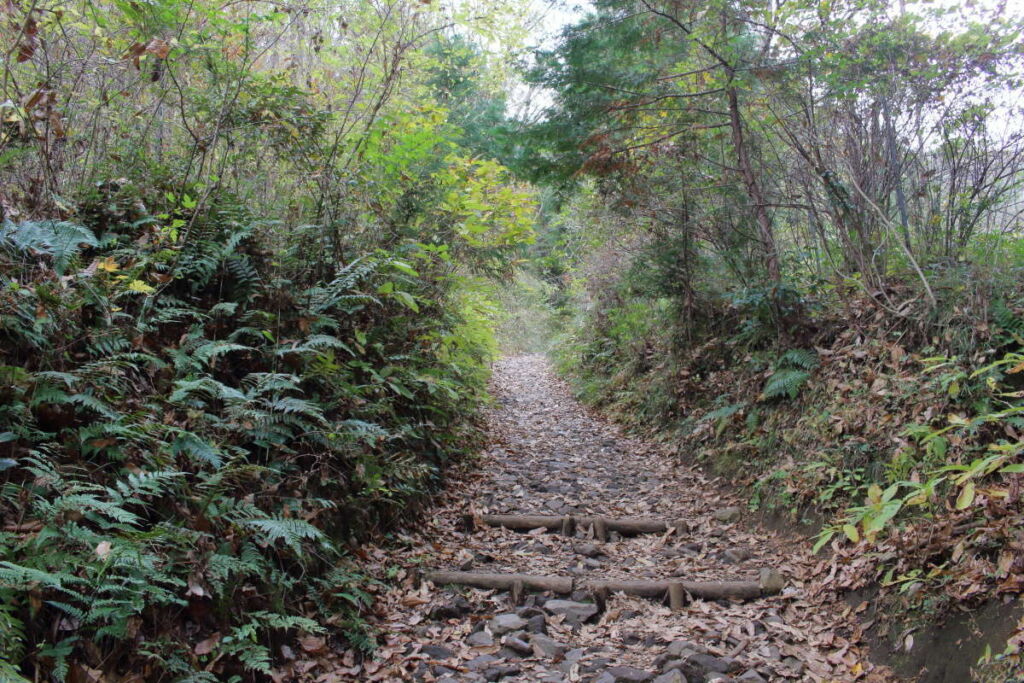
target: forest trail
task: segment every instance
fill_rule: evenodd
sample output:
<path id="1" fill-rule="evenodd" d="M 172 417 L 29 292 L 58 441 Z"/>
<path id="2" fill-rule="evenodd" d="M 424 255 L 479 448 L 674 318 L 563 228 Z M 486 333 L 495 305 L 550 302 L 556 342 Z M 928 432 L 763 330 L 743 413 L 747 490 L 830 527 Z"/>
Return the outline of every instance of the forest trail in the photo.
<path id="1" fill-rule="evenodd" d="M 756 529 L 743 518 L 747 511 L 696 470 L 672 462 L 654 445 L 624 436 L 618 428 L 583 409 L 541 355 L 523 355 L 496 362 L 491 388 L 496 402 L 488 414 L 489 442 L 477 467 L 450 485 L 447 497 L 398 559 L 405 567 L 574 577 L 579 583 L 597 578 L 647 580 L 757 580 L 762 568 L 775 568 L 787 579 L 782 594 L 740 602 L 692 600 L 677 612 L 656 600 L 613 594 L 600 614 L 581 591 L 570 599 L 583 605 L 546 600 L 571 598 L 527 591 L 515 605 L 508 592 L 435 585 L 408 573 L 403 584 L 384 595 L 376 624 L 388 641 L 373 661 L 349 670 L 360 680 L 485 681 L 646 681 L 671 682 L 795 680 L 820 681 L 890 680 L 868 662 L 850 607 L 817 590 L 814 580 L 823 565 L 807 551 L 808 543 Z M 671 532 L 624 537 L 610 531 L 607 543 L 593 538 L 593 528 L 578 526 L 573 537 L 542 529 L 525 533 L 481 525 L 467 532 L 462 517 L 466 514 L 604 515 L 608 518 L 639 517 L 686 521 L 689 530 L 678 539 Z M 370 549 L 370 556 L 386 561 L 383 551 Z"/>

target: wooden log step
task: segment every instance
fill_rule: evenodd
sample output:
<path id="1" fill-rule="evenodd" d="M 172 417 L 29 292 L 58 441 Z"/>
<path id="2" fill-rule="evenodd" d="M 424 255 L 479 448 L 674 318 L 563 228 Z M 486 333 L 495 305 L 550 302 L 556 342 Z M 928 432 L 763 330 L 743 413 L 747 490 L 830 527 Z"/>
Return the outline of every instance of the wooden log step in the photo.
<path id="1" fill-rule="evenodd" d="M 571 594 L 574 589 L 574 582 L 572 577 L 519 574 L 507 574 L 481 573 L 457 571 L 435 571 L 426 573 L 425 578 L 436 584 L 454 584 L 486 589 L 495 589 L 511 591 L 518 588 L 520 590 L 529 589 L 537 591 L 550 591 L 557 594 Z"/>
<path id="2" fill-rule="evenodd" d="M 598 540 L 606 541 L 608 532 L 614 531 L 626 536 L 654 533 L 666 533 L 673 529 L 676 535 L 681 537 L 689 528 L 684 520 L 667 521 L 647 518 L 610 518 L 599 516 L 584 516 L 498 515 L 486 514 L 479 517 L 480 521 L 487 526 L 502 527 L 519 531 L 526 531 L 540 528 L 572 535 L 577 528 L 593 527 Z M 463 517 L 467 530 L 474 530 L 477 518 L 467 514 Z"/>
<path id="3" fill-rule="evenodd" d="M 549 591 L 559 594 L 570 594 L 577 589 L 588 590 L 602 606 L 610 595 L 617 593 L 666 601 L 675 609 L 681 608 L 689 597 L 707 600 L 751 600 L 781 592 L 783 582 L 780 575 L 773 570 L 762 570 L 760 581 L 721 581 L 705 582 L 674 580 L 588 580 L 578 581 L 571 577 L 520 574 L 505 574 L 452 571 L 428 572 L 424 578 L 436 584 L 455 584 L 481 588 L 511 591 L 519 598 L 524 590 Z"/>

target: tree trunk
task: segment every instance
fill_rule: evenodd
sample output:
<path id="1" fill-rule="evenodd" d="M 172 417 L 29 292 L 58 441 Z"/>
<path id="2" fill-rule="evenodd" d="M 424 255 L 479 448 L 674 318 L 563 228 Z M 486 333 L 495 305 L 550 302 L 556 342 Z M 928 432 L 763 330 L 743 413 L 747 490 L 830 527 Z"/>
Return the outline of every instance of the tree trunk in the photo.
<path id="1" fill-rule="evenodd" d="M 731 133 L 738 167 L 748 196 L 753 205 L 758 229 L 759 239 L 762 245 L 765 267 L 771 281 L 778 284 L 782 278 L 772 220 L 768 211 L 763 189 L 754 170 L 745 139 L 736 88 L 730 84 L 726 89 Z"/>

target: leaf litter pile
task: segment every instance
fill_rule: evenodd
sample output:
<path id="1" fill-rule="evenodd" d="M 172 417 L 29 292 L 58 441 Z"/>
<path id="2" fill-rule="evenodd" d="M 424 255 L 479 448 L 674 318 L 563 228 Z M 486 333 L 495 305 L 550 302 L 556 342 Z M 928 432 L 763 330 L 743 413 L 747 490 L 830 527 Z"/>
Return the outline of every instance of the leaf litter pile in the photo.
<path id="1" fill-rule="evenodd" d="M 451 483 L 433 518 L 405 537 L 401 548 L 366 548 L 364 570 L 390 579 L 392 587 L 379 594 L 374 622 L 383 643 L 373 658 L 332 673 L 328 680 L 517 681 L 655 681 L 659 682 L 803 680 L 810 681 L 892 680 L 888 672 L 869 663 L 855 611 L 818 585 L 823 563 L 809 555 L 807 543 L 752 528 L 743 518 L 743 508 L 700 473 L 662 454 L 657 447 L 623 436 L 616 427 L 587 412 L 551 371 L 542 355 L 525 355 L 496 363 L 492 389 L 496 401 L 488 417 L 489 443 L 476 467 Z M 430 569 L 574 577 L 580 585 L 589 579 L 680 579 L 690 581 L 757 580 L 761 568 L 775 568 L 786 580 L 780 594 L 746 601 L 690 600 L 676 612 L 660 601 L 612 594 L 601 612 L 584 590 L 569 596 L 527 591 L 515 605 L 509 592 L 437 585 L 421 578 Z M 468 531 L 464 515 L 508 514 L 591 515 L 685 520 L 687 530 L 680 536 L 667 533 L 621 537 L 613 531 L 600 543 L 591 527 L 578 527 L 572 537 L 541 528 L 526 533 L 481 525 Z"/>

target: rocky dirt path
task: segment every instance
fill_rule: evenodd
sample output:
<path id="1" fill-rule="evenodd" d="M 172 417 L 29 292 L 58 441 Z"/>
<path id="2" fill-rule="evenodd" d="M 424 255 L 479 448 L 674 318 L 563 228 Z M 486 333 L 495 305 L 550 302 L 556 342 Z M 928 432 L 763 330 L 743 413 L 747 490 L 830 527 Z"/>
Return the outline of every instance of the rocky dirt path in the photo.
<path id="1" fill-rule="evenodd" d="M 674 463 L 652 445 L 631 438 L 582 408 L 540 355 L 504 359 L 495 365 L 493 387 L 496 403 L 489 415 L 490 443 L 472 473 L 452 483 L 445 502 L 418 535 L 402 537 L 406 551 L 369 549 L 366 560 L 400 584 L 381 597 L 376 624 L 387 640 L 375 659 L 348 670 L 355 680 L 488 681 L 655 681 L 659 683 L 798 680 L 817 681 L 890 680 L 867 661 L 853 610 L 817 588 L 824 562 L 807 554 L 807 544 L 750 527 L 739 502 L 726 497 L 698 471 Z M 741 602 L 693 600 L 675 612 L 659 601 L 613 594 L 601 612 L 585 592 L 564 596 L 528 592 L 514 605 L 509 593 L 438 585 L 416 579 L 416 568 L 496 573 L 514 572 L 588 578 L 720 580 L 758 579 L 761 568 L 775 568 L 787 579 L 781 594 Z M 605 543 L 593 538 L 593 528 L 577 528 L 573 537 L 540 529 L 526 533 L 488 526 L 467 532 L 462 520 L 466 512 L 583 515 L 684 519 L 688 528 L 681 538 L 669 533 L 622 537 L 611 531 Z"/>

